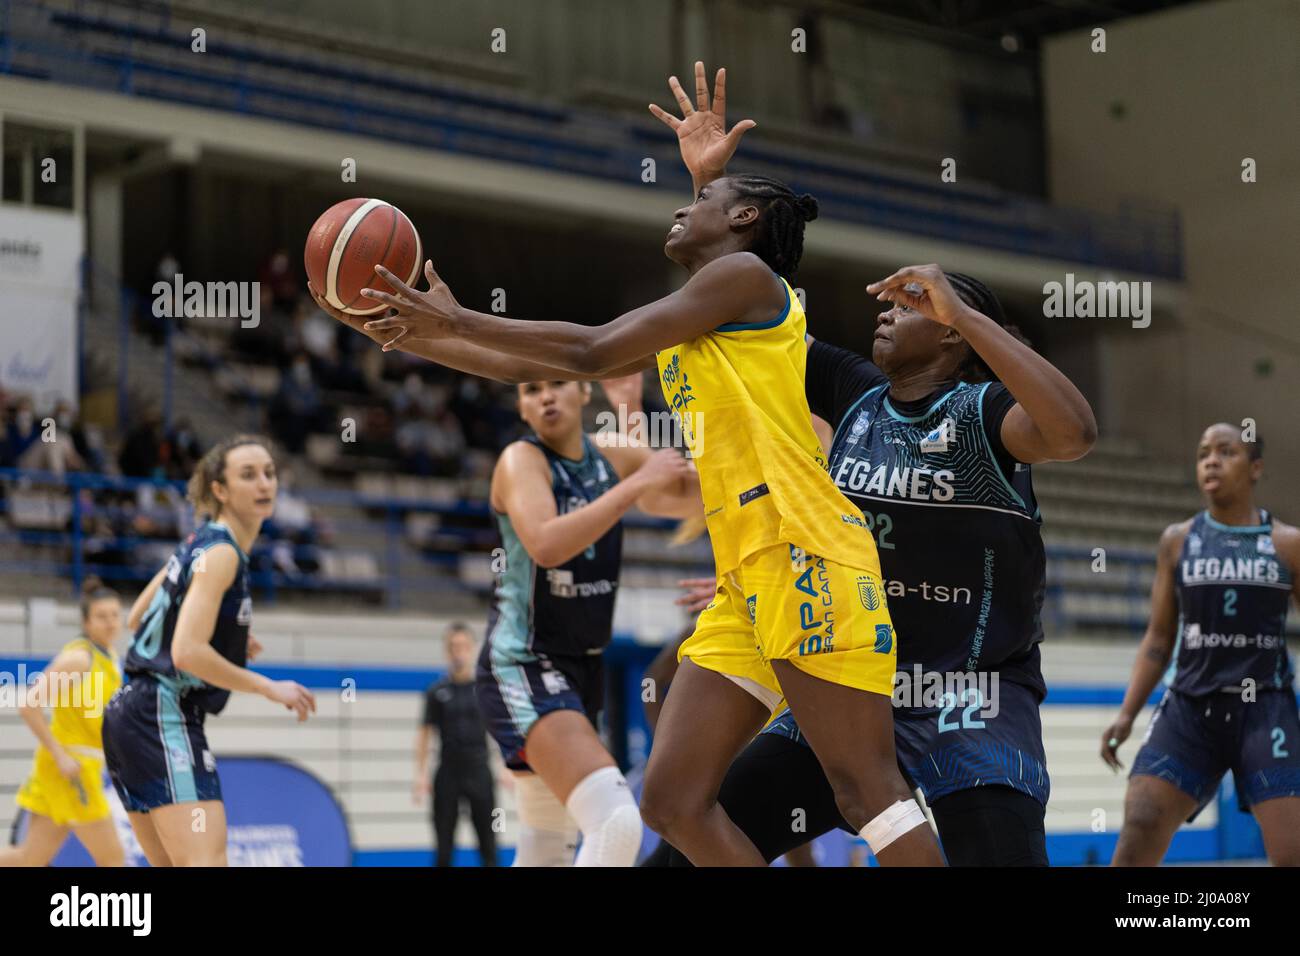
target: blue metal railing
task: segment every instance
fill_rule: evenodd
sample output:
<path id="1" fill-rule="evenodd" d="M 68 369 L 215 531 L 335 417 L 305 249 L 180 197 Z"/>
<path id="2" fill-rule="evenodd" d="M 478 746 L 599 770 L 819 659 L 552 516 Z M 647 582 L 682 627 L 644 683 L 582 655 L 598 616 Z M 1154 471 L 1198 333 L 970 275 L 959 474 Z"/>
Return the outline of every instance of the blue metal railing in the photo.
<path id="1" fill-rule="evenodd" d="M 61 556 L 42 559 L 0 557 L 0 571 L 38 573 L 68 579 L 71 592 L 78 595 L 83 578 L 92 573 L 106 580 L 143 582 L 151 578 L 163 562 L 132 559 L 137 552 L 147 547 L 153 553 L 168 549 L 189 530 L 182 518 L 185 483 L 181 481 L 71 472 L 62 475 L 41 471 L 0 468 L 0 520 L 0 552 L 8 542 L 62 550 Z M 320 489 L 298 492 L 292 493 L 311 504 L 350 506 L 379 517 L 354 521 L 329 518 L 331 532 L 359 531 L 373 534 L 378 528 L 385 535 L 378 578 L 349 579 L 329 578 L 319 574 L 292 575 L 270 566 L 270 544 L 260 541 L 251 554 L 250 582 L 264 600 L 272 602 L 280 590 L 378 594 L 390 608 L 401 607 L 403 591 L 436 588 L 466 590 L 457 577 L 433 573 L 438 566 L 455 567 L 461 554 L 478 554 L 488 561 L 492 531 L 488 502 L 470 499 L 444 503 Z M 89 518 L 120 519 L 138 512 L 106 500 L 113 494 L 133 494 L 142 488 L 167 491 L 173 496 L 176 531 L 165 537 L 119 532 L 91 534 L 86 527 Z M 445 518 L 472 519 L 467 528 L 441 528 L 444 535 L 461 537 L 465 547 L 455 551 L 422 552 L 416 567 L 403 567 L 402 544 L 407 513 L 432 513 Z M 11 518 L 13 493 L 26 488 L 54 494 L 66 507 L 66 518 L 61 509 L 40 526 L 15 526 Z M 634 515 L 623 519 L 631 527 L 670 529 L 673 521 Z M 97 552 L 124 556 L 126 561 L 94 561 L 87 553 L 92 544 Z"/>

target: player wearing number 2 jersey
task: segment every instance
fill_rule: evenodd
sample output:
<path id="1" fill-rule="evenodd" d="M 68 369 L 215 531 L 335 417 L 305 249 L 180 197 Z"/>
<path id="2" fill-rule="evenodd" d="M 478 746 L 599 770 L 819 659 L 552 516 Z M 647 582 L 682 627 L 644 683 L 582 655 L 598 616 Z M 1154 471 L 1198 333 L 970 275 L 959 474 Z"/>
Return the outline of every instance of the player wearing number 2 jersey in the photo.
<path id="1" fill-rule="evenodd" d="M 1300 593 L 1300 532 L 1255 505 L 1253 491 L 1263 469 L 1261 440 L 1246 441 L 1239 426 L 1217 423 L 1203 433 L 1197 450 L 1197 477 L 1208 508 L 1187 521 L 1168 527 L 1160 540 L 1150 620 L 1119 717 L 1102 736 L 1102 758 L 1118 770 L 1117 749 L 1130 734 L 1134 719 L 1173 656 L 1174 674 L 1151 720 L 1129 778 L 1123 826 L 1113 860 L 1113 865 L 1155 865 L 1162 859 L 1181 821 L 1194 819 L 1215 794 L 1225 770 L 1232 769 L 1240 810 L 1253 812 L 1260 826 L 1268 858 L 1276 865 L 1300 865 L 1300 721 L 1293 684 L 1294 673 L 1284 639 L 1289 600 Z"/>

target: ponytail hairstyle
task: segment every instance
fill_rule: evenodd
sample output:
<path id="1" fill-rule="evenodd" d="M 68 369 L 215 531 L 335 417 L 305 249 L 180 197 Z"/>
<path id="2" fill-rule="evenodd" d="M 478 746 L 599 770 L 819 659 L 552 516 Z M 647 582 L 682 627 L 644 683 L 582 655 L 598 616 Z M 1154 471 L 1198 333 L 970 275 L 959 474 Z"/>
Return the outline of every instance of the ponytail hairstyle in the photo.
<path id="1" fill-rule="evenodd" d="M 783 278 L 789 279 L 796 273 L 802 255 L 805 224 L 816 219 L 818 214 L 818 201 L 809 194 L 795 195 L 788 186 L 772 178 L 755 175 L 729 175 L 725 178 L 739 199 L 753 201 L 760 207 L 760 215 L 753 228 L 753 236 L 750 251 Z"/>
<path id="2" fill-rule="evenodd" d="M 114 590 L 105 585 L 99 577 L 91 575 L 84 579 L 81 586 L 80 603 L 81 618 L 83 623 L 89 618 L 90 610 L 93 604 L 101 600 L 107 599 L 120 600 L 120 595 Z"/>
<path id="3" fill-rule="evenodd" d="M 194 515 L 196 523 L 219 518 L 221 505 L 211 490 L 213 481 L 225 484 L 226 456 L 235 448 L 247 445 L 258 445 L 271 454 L 270 443 L 262 437 L 249 434 L 238 434 L 222 441 L 211 448 L 200 460 L 188 482 L 186 498 L 194 508 Z"/>
<path id="4" fill-rule="evenodd" d="M 944 272 L 945 276 L 963 302 L 991 319 L 1013 336 L 1016 340 L 1031 348 L 1031 344 L 1016 325 L 1011 324 L 999 300 L 986 285 L 969 275 Z M 967 353 L 958 367 L 956 374 L 957 380 L 974 384 L 998 380 L 995 374 L 974 349 L 967 345 Z"/>

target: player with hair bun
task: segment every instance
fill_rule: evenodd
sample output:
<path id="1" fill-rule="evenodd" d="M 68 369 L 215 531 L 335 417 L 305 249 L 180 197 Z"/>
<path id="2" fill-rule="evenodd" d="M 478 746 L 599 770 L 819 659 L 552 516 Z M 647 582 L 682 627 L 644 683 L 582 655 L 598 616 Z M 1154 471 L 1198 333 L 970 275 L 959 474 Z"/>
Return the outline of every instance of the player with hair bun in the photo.
<path id="1" fill-rule="evenodd" d="M 127 621 L 135 634 L 125 662 L 126 683 L 110 701 L 104 717 L 104 748 L 110 775 L 146 857 L 153 866 L 226 865 L 226 822 L 215 758 L 207 746 L 204 718 L 222 712 L 233 690 L 259 694 L 294 711 L 301 722 L 315 709 L 315 697 L 297 682 L 271 680 L 245 667 L 261 648 L 250 633 L 252 609 L 247 556 L 264 522 L 274 511 L 277 486 L 276 466 L 264 439 L 239 434 L 216 445 L 200 460 L 187 487 L 197 526 L 137 598 Z M 205 826 L 194 826 L 196 812 L 201 814 Z"/>

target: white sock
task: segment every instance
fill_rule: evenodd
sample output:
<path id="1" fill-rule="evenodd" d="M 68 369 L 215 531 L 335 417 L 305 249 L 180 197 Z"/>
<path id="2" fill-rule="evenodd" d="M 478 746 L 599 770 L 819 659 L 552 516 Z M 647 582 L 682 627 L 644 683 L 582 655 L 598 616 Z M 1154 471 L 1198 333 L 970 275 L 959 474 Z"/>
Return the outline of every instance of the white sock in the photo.
<path id="1" fill-rule="evenodd" d="M 517 810 L 520 824 L 513 867 L 572 867 L 578 840 L 578 826 L 541 778 L 533 774 L 516 776 Z"/>
<path id="2" fill-rule="evenodd" d="M 616 767 L 604 767 L 590 774 L 575 786 L 566 804 L 571 815 L 577 822 L 582 835 L 582 842 L 575 865 L 581 867 L 629 867 L 634 865 L 643 835 L 643 828 L 639 811 L 624 777 Z"/>

